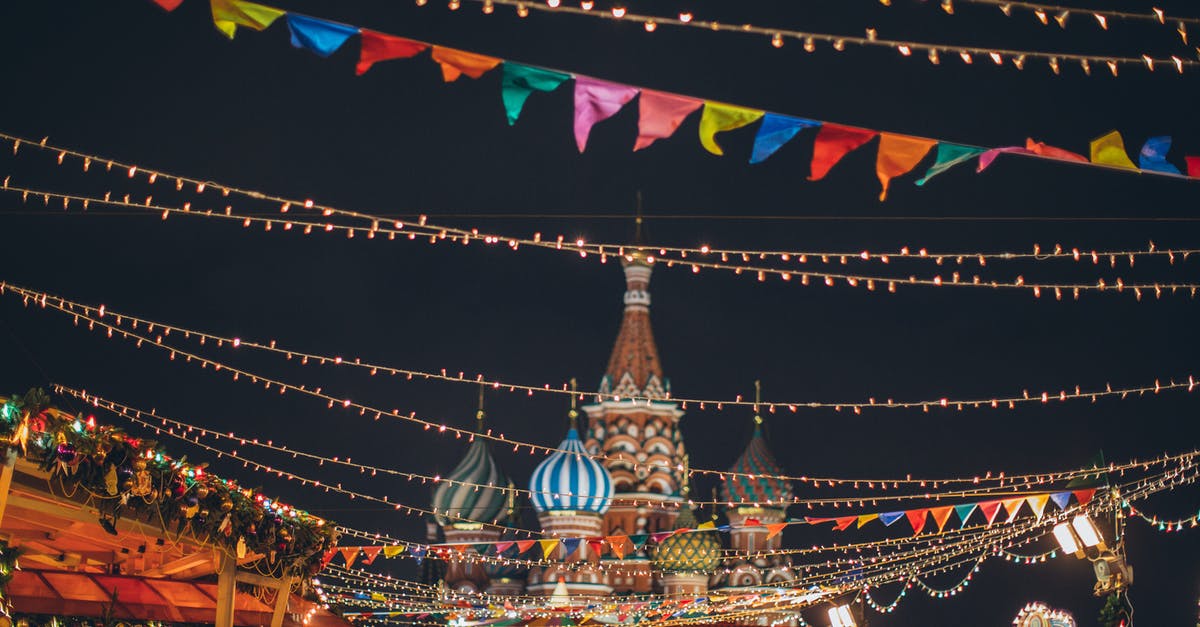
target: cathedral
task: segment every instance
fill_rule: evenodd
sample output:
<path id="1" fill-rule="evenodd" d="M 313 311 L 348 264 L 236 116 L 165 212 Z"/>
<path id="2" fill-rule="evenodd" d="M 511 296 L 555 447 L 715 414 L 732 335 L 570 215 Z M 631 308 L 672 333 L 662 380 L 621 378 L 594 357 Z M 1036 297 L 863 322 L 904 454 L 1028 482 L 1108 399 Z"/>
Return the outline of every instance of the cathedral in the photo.
<path id="1" fill-rule="evenodd" d="M 685 412 L 670 397 L 670 384 L 663 370 L 651 328 L 649 286 L 653 267 L 639 252 L 622 259 L 626 285 L 623 320 L 594 404 L 570 408 L 567 436 L 533 472 L 528 487 L 541 530 L 548 537 L 563 539 L 554 565 L 527 568 L 511 565 L 450 561 L 439 575 L 448 589 L 462 592 L 578 598 L 647 593 L 693 595 L 728 586 L 779 585 L 796 576 L 787 556 L 749 557 L 751 553 L 781 548 L 782 535 L 770 536 L 766 525 L 787 520 L 784 504 L 792 499 L 791 484 L 774 477 L 782 473 L 765 440 L 759 415 L 749 443 L 724 478 L 720 490 L 731 532 L 677 534 L 653 546 L 604 547 L 602 537 L 650 534 L 698 526 L 696 515 L 688 505 L 688 457 L 679 424 Z M 484 543 L 516 538 L 514 534 L 470 521 L 496 521 L 515 529 L 517 525 L 514 491 L 490 452 L 486 439 L 475 439 L 447 479 L 496 488 L 480 489 L 449 482 L 441 483 L 433 494 L 432 509 L 442 515 L 429 523 L 429 540 L 456 543 Z M 760 523 L 745 526 L 750 518 Z"/>

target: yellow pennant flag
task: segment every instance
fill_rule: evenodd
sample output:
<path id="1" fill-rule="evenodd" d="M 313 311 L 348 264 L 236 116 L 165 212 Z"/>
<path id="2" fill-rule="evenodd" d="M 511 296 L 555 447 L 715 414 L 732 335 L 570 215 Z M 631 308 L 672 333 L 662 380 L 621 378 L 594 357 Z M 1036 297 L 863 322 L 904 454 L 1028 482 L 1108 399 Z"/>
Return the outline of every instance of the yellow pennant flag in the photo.
<path id="1" fill-rule="evenodd" d="M 211 10 L 215 27 L 231 39 L 235 36 L 237 26 L 243 26 L 258 31 L 264 30 L 280 17 L 285 15 L 285 11 L 269 6 L 241 0 L 211 0 Z"/>
<path id="2" fill-rule="evenodd" d="M 1119 132 L 1115 130 L 1092 141 L 1090 145 L 1090 162 L 1137 170 L 1137 166 L 1131 161 L 1126 152 L 1122 137 Z"/>
<path id="3" fill-rule="evenodd" d="M 1049 494 L 1043 494 L 1027 497 L 1026 500 L 1038 520 L 1042 518 L 1046 506 L 1049 499 Z"/>
<path id="4" fill-rule="evenodd" d="M 746 126 L 763 117 L 764 111 L 706 101 L 699 126 L 699 134 L 702 145 L 711 153 L 717 155 L 723 155 L 723 150 L 715 141 L 716 133 L 732 130 Z"/>
<path id="5" fill-rule="evenodd" d="M 700 523 L 697 527 L 698 530 L 706 530 L 715 529 L 715 523 L 712 521 L 706 521 L 708 522 Z"/>
<path id="6" fill-rule="evenodd" d="M 556 549 L 560 541 L 557 539 L 544 539 L 538 541 L 542 550 L 544 558 L 549 559 L 551 555 Z"/>
<path id="7" fill-rule="evenodd" d="M 377 592 L 371 592 L 371 599 L 374 601 L 386 601 L 386 597 L 382 594 Z"/>
<path id="8" fill-rule="evenodd" d="M 384 546 L 383 551 L 385 558 L 393 558 L 401 554 L 405 551 L 406 547 L 402 545 L 397 545 L 393 546 Z"/>
<path id="9" fill-rule="evenodd" d="M 866 524 L 874 520 L 879 518 L 878 512 L 873 514 L 859 515 L 857 521 L 857 528 L 862 528 Z"/>

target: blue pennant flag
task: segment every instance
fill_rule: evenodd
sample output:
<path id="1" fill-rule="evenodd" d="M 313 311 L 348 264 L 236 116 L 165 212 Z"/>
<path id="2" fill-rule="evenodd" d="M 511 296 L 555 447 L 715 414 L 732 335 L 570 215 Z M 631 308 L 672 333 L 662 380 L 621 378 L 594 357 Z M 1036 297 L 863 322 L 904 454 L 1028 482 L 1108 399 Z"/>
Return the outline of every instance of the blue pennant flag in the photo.
<path id="1" fill-rule="evenodd" d="M 1060 510 L 1066 510 L 1068 506 L 1072 493 L 1068 491 L 1066 492 L 1054 493 L 1050 495 L 1050 499 L 1057 505 Z"/>
<path id="2" fill-rule="evenodd" d="M 420 565 L 427 553 L 427 548 L 423 547 L 413 547 L 409 552 L 415 557 L 416 564 Z"/>
<path id="3" fill-rule="evenodd" d="M 905 512 L 903 511 L 896 512 L 880 513 L 879 517 L 885 526 L 889 526 L 901 518 L 905 517 Z"/>
<path id="4" fill-rule="evenodd" d="M 758 130 L 753 147 L 750 163 L 754 164 L 764 161 L 790 140 L 802 129 L 807 128 L 819 127 L 821 123 L 817 121 L 780 115 L 772 113 L 766 113 Z"/>
<path id="5" fill-rule="evenodd" d="M 1166 160 L 1166 156 L 1170 149 L 1173 139 L 1169 136 L 1150 137 L 1144 144 L 1139 154 L 1139 167 L 1143 170 L 1155 171 L 1179 175 L 1181 173 L 1178 168 Z"/>
<path id="6" fill-rule="evenodd" d="M 351 37 L 360 31 L 357 27 L 298 14 L 288 13 L 286 17 L 291 36 L 291 42 L 294 47 L 307 49 L 322 57 L 329 57 Z"/>
<path id="7" fill-rule="evenodd" d="M 580 538 L 563 538 L 562 543 L 565 549 L 565 556 L 570 557 L 578 548 L 582 539 Z"/>

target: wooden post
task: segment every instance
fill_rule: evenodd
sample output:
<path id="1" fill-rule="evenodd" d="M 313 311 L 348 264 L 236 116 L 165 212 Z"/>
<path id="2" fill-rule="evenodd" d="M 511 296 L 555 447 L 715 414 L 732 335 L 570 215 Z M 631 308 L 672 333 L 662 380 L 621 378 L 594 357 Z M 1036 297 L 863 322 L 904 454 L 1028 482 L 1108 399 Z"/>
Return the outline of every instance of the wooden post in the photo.
<path id="1" fill-rule="evenodd" d="M 236 581 L 237 561 L 231 556 L 220 551 L 219 556 L 218 584 L 217 589 L 215 627 L 233 627 L 234 621 L 234 599 L 236 592 Z"/>
<path id="2" fill-rule="evenodd" d="M 17 451 L 15 447 L 10 446 L 0 472 L 0 521 L 2 521 L 6 508 L 17 457 Z"/>
<path id="3" fill-rule="evenodd" d="M 272 619 L 271 627 L 281 627 L 288 607 L 292 582 L 294 578 L 284 577 L 279 580 Z"/>

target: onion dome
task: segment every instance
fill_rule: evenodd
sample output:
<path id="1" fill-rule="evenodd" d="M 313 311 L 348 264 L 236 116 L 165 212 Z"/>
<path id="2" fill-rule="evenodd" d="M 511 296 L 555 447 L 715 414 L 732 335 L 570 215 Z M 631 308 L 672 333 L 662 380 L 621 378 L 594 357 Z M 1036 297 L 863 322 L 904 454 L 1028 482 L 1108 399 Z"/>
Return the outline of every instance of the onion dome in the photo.
<path id="1" fill-rule="evenodd" d="M 721 488 L 721 500 L 766 506 L 773 504 L 779 507 L 785 507 L 793 498 L 792 488 L 790 482 L 777 478 L 783 471 L 770 451 L 763 435 L 761 417 L 755 416 L 755 428 L 752 438 L 743 453 L 729 470 L 730 475 L 723 480 Z"/>
<path id="2" fill-rule="evenodd" d="M 436 489 L 433 496 L 432 505 L 438 515 L 438 523 L 444 525 L 471 521 L 482 522 L 495 521 L 504 509 L 506 504 L 504 487 L 508 481 L 496 464 L 485 438 L 476 438 L 469 446 L 465 456 Z M 481 427 L 484 416 L 481 390 L 480 407 L 475 416 Z"/>
<path id="3" fill-rule="evenodd" d="M 722 546 L 716 532 L 705 531 L 672 535 L 659 544 L 655 552 L 653 561 L 656 568 L 668 572 L 682 573 L 686 572 L 707 573 L 715 571 L 720 565 Z M 697 522 L 691 509 L 685 506 L 681 511 L 675 523 L 676 529 L 693 528 L 697 526 Z"/>
<path id="4" fill-rule="evenodd" d="M 561 442 L 557 451 L 538 465 L 533 474 L 530 482 L 531 500 L 536 510 L 540 513 L 551 511 L 571 511 L 604 514 L 609 508 L 614 491 L 613 481 L 608 471 L 600 464 L 589 456 L 575 426 L 578 414 L 575 408 L 575 395 L 571 394 L 572 406 L 569 415 L 572 423 L 566 438 Z"/>

